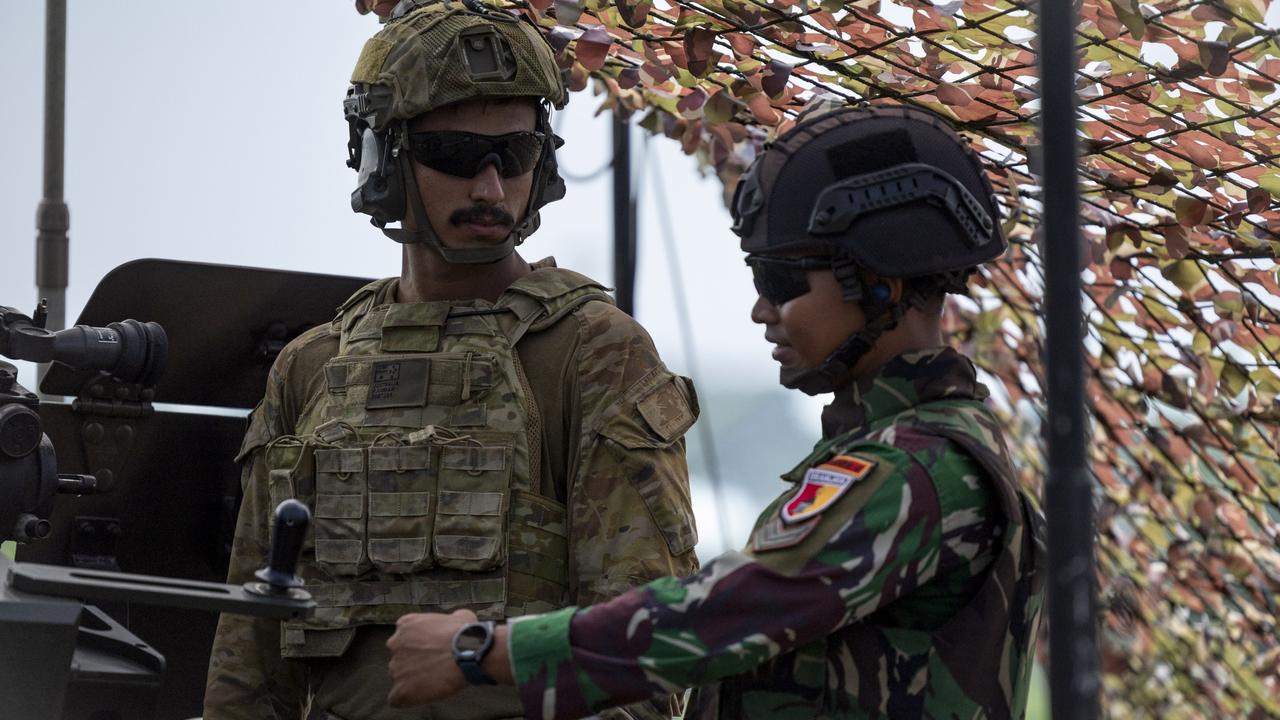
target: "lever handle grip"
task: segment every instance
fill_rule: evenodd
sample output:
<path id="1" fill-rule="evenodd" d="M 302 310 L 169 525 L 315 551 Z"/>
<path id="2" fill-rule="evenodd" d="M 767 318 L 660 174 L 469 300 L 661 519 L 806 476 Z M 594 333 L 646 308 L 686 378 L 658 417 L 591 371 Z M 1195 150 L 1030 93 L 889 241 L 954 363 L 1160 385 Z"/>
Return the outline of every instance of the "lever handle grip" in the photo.
<path id="1" fill-rule="evenodd" d="M 255 576 L 270 586 L 273 591 L 282 592 L 302 586 L 302 580 L 295 575 L 299 554 L 312 516 L 306 505 L 295 499 L 288 499 L 278 505 L 274 514 L 274 521 L 268 567 L 256 571 Z"/>

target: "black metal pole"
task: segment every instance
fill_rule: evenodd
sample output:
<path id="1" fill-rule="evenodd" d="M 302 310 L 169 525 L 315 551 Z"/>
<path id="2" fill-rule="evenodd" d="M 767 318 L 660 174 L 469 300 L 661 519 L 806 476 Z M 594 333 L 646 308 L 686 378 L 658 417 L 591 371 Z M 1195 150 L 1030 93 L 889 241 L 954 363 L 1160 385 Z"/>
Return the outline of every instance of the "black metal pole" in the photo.
<path id="1" fill-rule="evenodd" d="M 636 224 L 635 197 L 632 182 L 630 127 L 629 119 L 615 111 L 613 130 L 613 201 L 614 223 L 614 273 L 615 297 L 618 307 L 626 313 L 634 315 L 634 300 L 636 265 Z"/>
<path id="2" fill-rule="evenodd" d="M 1041 99 L 1040 128 L 1043 163 L 1044 218 L 1042 252 L 1045 280 L 1047 415 L 1047 451 L 1049 474 L 1045 490 L 1050 562 L 1048 592 L 1051 703 L 1053 720 L 1093 720 L 1098 717 L 1099 680 L 1096 635 L 1094 536 L 1091 477 L 1087 465 L 1084 363 L 1080 267 L 1081 259 L 1079 211 L 1075 27 L 1076 13 L 1072 0 L 1041 0 L 1039 4 L 1040 82 Z"/>
<path id="3" fill-rule="evenodd" d="M 38 207 L 36 218 L 36 281 L 40 297 L 48 299 L 48 328 L 57 330 L 65 326 L 65 294 L 68 281 L 68 246 L 69 212 L 63 198 L 64 178 L 65 91 L 66 65 L 66 0 L 47 0 L 46 19 L 43 197 Z"/>

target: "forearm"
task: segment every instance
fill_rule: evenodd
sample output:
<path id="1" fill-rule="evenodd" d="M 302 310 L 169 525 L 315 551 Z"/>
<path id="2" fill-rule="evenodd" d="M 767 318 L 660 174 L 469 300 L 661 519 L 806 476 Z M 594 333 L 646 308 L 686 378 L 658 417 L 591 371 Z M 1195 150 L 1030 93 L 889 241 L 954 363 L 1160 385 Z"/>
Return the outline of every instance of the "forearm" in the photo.
<path id="1" fill-rule="evenodd" d="M 843 622 L 846 610 L 827 577 L 784 577 L 738 553 L 727 553 L 690 578 L 663 578 L 606 603 L 581 610 L 571 608 L 520 620 L 511 629 L 512 670 L 529 717 L 556 718 L 578 717 L 612 706 L 644 700 L 747 671 L 771 657 L 829 632 Z"/>
<path id="2" fill-rule="evenodd" d="M 745 673 L 776 656 L 823 637 L 896 601 L 915 585 L 904 578 L 927 581 L 936 566 L 940 512 L 928 476 L 917 473 L 899 474 L 890 464 L 863 480 L 820 516 L 818 524 L 784 553 L 762 549 L 756 557 L 729 551 L 690 577 L 660 579 L 608 602 L 580 610 L 562 610 L 515 622 L 510 643 L 513 671 L 526 712 L 534 717 L 567 718 Z M 771 520 L 758 531 L 769 531 Z"/>

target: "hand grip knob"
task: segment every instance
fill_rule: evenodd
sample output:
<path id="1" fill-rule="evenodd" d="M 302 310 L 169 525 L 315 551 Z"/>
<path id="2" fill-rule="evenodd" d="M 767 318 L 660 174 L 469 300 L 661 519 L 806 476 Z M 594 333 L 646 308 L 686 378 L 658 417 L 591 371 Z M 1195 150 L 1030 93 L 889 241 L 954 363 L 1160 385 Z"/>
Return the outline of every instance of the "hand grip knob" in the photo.
<path id="1" fill-rule="evenodd" d="M 275 592 L 286 592 L 293 588 L 301 587 L 303 583 L 295 574 L 298 558 L 312 516 L 306 505 L 295 499 L 288 499 L 278 505 L 274 514 L 274 522 L 268 568 L 259 569 L 254 575 L 265 583 Z"/>

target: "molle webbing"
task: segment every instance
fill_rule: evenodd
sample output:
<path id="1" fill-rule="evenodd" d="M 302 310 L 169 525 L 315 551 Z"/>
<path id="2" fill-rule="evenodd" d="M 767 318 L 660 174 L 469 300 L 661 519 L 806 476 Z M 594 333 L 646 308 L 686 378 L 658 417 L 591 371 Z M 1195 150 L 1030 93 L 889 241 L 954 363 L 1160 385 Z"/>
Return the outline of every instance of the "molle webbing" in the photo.
<path id="1" fill-rule="evenodd" d="M 506 595 L 506 583 L 502 577 L 486 579 L 474 579 L 462 581 L 415 579 L 399 581 L 372 581 L 308 585 L 307 589 L 320 607 L 326 610 L 368 605 L 409 605 L 421 608 L 472 606 L 477 604 L 503 602 Z M 323 620 L 325 613 L 320 610 L 315 618 Z"/>
<path id="2" fill-rule="evenodd" d="M 342 655 L 354 627 L 370 624 L 391 624 L 405 612 L 469 608 L 487 620 L 554 609 L 567 602 L 569 582 L 566 507 L 541 493 L 542 419 L 514 346 L 533 328 L 546 328 L 586 302 L 609 299 L 598 284 L 570 271 L 542 267 L 517 281 L 494 303 L 387 303 L 390 279 L 369 284 L 343 305 L 331 328 L 340 335 L 338 355 L 325 364 L 323 396 L 298 418 L 297 452 L 276 453 L 289 467 L 271 468 L 282 476 L 279 488 L 307 488 L 314 513 L 313 541 L 304 547 L 299 571 L 320 607 L 314 619 L 284 623 L 282 653 L 297 658 Z"/>

